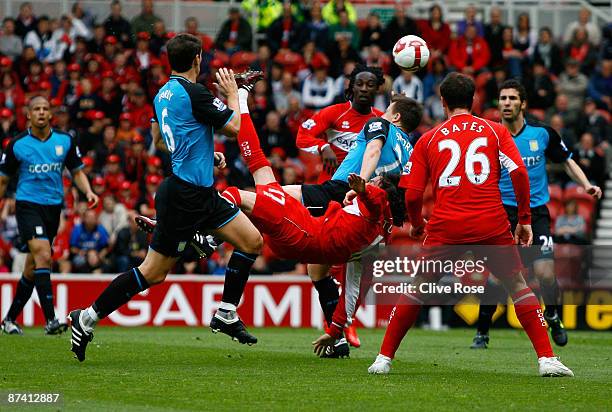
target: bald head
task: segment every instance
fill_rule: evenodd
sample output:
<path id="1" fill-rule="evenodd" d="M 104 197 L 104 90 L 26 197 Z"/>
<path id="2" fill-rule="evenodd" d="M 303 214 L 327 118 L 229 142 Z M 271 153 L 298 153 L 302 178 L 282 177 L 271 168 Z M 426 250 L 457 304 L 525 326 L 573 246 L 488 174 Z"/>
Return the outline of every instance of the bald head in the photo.
<path id="1" fill-rule="evenodd" d="M 29 100 L 28 108 L 31 112 L 36 106 L 42 105 L 46 105 L 49 109 L 50 105 L 48 99 L 43 96 L 36 96 Z"/>

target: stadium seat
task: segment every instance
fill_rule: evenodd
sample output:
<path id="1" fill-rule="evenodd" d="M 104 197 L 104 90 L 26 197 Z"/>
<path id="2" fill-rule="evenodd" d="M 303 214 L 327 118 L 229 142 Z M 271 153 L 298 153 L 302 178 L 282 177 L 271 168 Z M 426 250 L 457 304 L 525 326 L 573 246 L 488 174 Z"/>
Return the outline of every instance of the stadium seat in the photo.
<path id="1" fill-rule="evenodd" d="M 571 186 L 565 189 L 563 197 L 564 201 L 571 200 L 575 200 L 579 203 L 585 203 L 590 205 L 594 205 L 596 201 L 592 196 L 587 193 L 581 186 Z"/>
<path id="2" fill-rule="evenodd" d="M 548 188 L 549 188 L 549 192 L 550 198 L 552 201 L 553 199 L 560 202 L 563 200 L 563 189 L 558 185 L 554 184 L 550 184 Z"/>

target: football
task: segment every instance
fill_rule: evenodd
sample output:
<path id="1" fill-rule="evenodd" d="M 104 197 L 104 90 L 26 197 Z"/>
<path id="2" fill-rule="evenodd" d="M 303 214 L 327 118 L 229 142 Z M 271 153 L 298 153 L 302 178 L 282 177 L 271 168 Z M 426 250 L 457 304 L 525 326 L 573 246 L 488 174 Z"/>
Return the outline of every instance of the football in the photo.
<path id="1" fill-rule="evenodd" d="M 395 44 L 393 50 L 393 57 L 396 64 L 405 71 L 417 71 L 426 66 L 428 62 L 430 54 L 426 42 L 420 37 L 413 35 L 408 35 L 399 39 Z"/>

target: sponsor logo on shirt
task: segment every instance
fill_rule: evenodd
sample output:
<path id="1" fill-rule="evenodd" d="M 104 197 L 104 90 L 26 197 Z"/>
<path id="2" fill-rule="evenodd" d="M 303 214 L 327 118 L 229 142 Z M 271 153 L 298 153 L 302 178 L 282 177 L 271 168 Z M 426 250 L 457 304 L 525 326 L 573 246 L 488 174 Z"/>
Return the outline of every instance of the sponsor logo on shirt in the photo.
<path id="1" fill-rule="evenodd" d="M 217 109 L 219 112 L 223 111 L 227 109 L 227 107 L 220 99 L 216 98 L 215 98 L 212 103 Z"/>
<path id="2" fill-rule="evenodd" d="M 54 163 L 32 164 L 28 166 L 28 172 L 38 174 L 41 173 L 55 172 L 57 171 L 61 172 L 63 167 L 63 166 L 61 162 L 56 162 Z"/>
<path id="3" fill-rule="evenodd" d="M 350 127 L 350 125 L 348 121 L 343 121 L 341 125 L 342 128 L 345 129 L 351 128 Z"/>
<path id="4" fill-rule="evenodd" d="M 373 122 L 369 124 L 368 133 L 371 133 L 380 130 L 382 130 L 382 122 Z"/>
<path id="5" fill-rule="evenodd" d="M 536 140 L 530 140 L 529 142 L 529 146 L 531 151 L 538 151 L 539 149 L 538 141 Z"/>
<path id="6" fill-rule="evenodd" d="M 536 156 L 532 156 L 522 157 L 524 163 L 526 167 L 532 167 L 538 164 L 542 158 L 542 156 L 538 155 Z"/>

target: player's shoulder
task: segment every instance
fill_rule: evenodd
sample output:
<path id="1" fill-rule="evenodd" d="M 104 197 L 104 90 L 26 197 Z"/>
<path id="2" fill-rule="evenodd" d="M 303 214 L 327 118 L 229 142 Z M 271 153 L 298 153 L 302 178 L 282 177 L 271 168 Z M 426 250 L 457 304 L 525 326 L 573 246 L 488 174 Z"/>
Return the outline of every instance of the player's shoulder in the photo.
<path id="1" fill-rule="evenodd" d="M 382 130 L 389 131 L 391 123 L 387 120 L 381 117 L 372 117 L 365 122 L 364 129 L 365 133 L 373 133 Z"/>
<path id="2" fill-rule="evenodd" d="M 6 147 L 15 147 L 15 144 L 18 142 L 24 141 L 23 139 L 29 136 L 29 131 L 26 130 L 21 132 L 10 139 Z"/>
<path id="3" fill-rule="evenodd" d="M 344 114 L 348 113 L 352 107 L 350 102 L 345 102 L 341 103 L 335 104 L 322 108 L 317 114 L 323 116 L 334 116 L 334 118 L 338 118 Z"/>
<path id="4" fill-rule="evenodd" d="M 533 134 L 540 134 L 544 136 L 549 137 L 558 135 L 558 133 L 549 125 L 536 119 L 526 119 L 525 124 L 526 131 L 530 132 Z"/>

